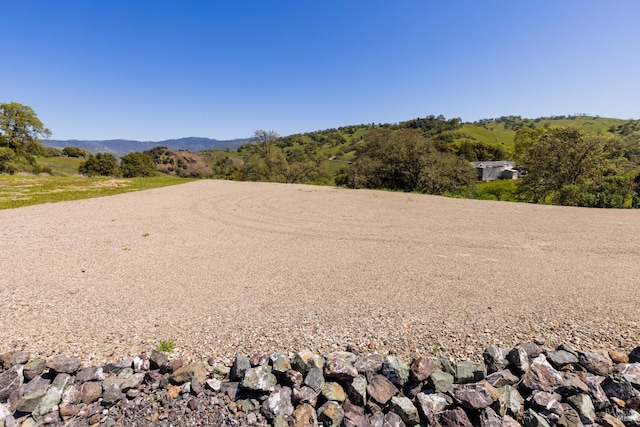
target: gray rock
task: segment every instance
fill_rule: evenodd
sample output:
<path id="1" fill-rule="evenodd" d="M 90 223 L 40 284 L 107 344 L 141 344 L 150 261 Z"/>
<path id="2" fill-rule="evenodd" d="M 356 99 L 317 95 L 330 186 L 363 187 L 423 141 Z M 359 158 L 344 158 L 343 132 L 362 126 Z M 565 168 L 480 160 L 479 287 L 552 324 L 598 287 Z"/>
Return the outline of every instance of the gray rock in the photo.
<path id="1" fill-rule="evenodd" d="M 394 356 L 387 356 L 384 361 L 381 372 L 388 379 L 398 387 L 402 387 L 409 379 L 409 365 L 405 362 L 399 358 Z"/>
<path id="2" fill-rule="evenodd" d="M 20 397 L 16 406 L 16 410 L 23 412 L 30 413 L 34 411 L 46 393 L 51 381 L 42 377 L 36 377 L 27 384 L 21 397 Z"/>
<path id="3" fill-rule="evenodd" d="M 207 380 L 208 374 L 205 364 L 202 362 L 196 362 L 185 365 L 178 369 L 173 372 L 170 376 L 170 380 L 175 384 L 182 384 L 191 381 L 192 378 L 196 378 L 200 384 L 204 384 Z"/>
<path id="4" fill-rule="evenodd" d="M 448 410 L 442 413 L 440 417 L 440 423 L 445 427 L 473 427 L 473 426 L 466 413 L 460 406 L 451 410 Z"/>
<path id="5" fill-rule="evenodd" d="M 634 410 L 627 410 L 626 412 L 625 410 L 623 417 L 622 416 L 622 421 L 626 427 L 639 427 L 640 425 L 640 413 Z"/>
<path id="6" fill-rule="evenodd" d="M 2 365 L 6 370 L 16 365 L 26 365 L 30 358 L 29 352 L 25 351 L 12 351 L 2 355 L 2 360 L 1 358 Z"/>
<path id="7" fill-rule="evenodd" d="M 483 355 L 483 359 L 487 369 L 487 373 L 490 374 L 500 371 L 506 368 L 509 362 L 506 357 L 510 350 L 503 348 L 495 346 L 490 346 L 484 350 Z"/>
<path id="8" fill-rule="evenodd" d="M 523 417 L 525 427 L 550 427 L 549 422 L 542 416 L 533 410 L 528 408 Z"/>
<path id="9" fill-rule="evenodd" d="M 231 400 L 235 400 L 239 390 L 240 383 L 236 382 L 222 382 L 221 385 L 220 392 L 227 395 Z"/>
<path id="10" fill-rule="evenodd" d="M 316 412 L 313 406 L 306 403 L 303 403 L 296 408 L 293 414 L 294 427 L 318 427 L 318 422 Z"/>
<path id="11" fill-rule="evenodd" d="M 284 377 L 284 381 L 285 385 L 287 385 L 293 388 L 297 388 L 301 386 L 302 385 L 304 380 L 303 376 L 300 372 L 293 370 L 289 370 L 285 372 Z"/>
<path id="12" fill-rule="evenodd" d="M 206 387 L 213 391 L 220 391 L 221 387 L 221 381 L 215 378 L 210 378 L 212 379 L 207 380 L 205 384 L 206 384 Z"/>
<path id="13" fill-rule="evenodd" d="M 73 374 L 77 372 L 81 365 L 80 359 L 76 358 L 70 358 L 63 356 L 55 356 L 47 361 L 46 366 L 51 369 L 59 373 Z"/>
<path id="14" fill-rule="evenodd" d="M 69 384 L 63 391 L 61 405 L 67 405 L 76 404 L 81 401 L 81 393 L 79 388 L 73 384 Z"/>
<path id="15" fill-rule="evenodd" d="M 566 365 L 573 364 L 577 364 L 579 360 L 577 356 L 570 352 L 563 350 L 556 350 L 547 353 L 546 357 L 549 362 L 553 365 L 558 368 Z"/>
<path id="16" fill-rule="evenodd" d="M 153 349 L 149 358 L 150 368 L 155 369 L 159 369 L 164 368 L 168 364 L 169 360 L 167 355 L 163 352 Z"/>
<path id="17" fill-rule="evenodd" d="M 609 398 L 614 397 L 625 401 L 631 398 L 639 395 L 639 393 L 623 375 L 619 373 L 614 373 L 607 376 L 600 384 L 605 393 Z"/>
<path id="18" fill-rule="evenodd" d="M 530 364 L 528 353 L 523 345 L 518 344 L 508 353 L 506 357 L 508 361 L 512 364 L 519 373 L 524 373 L 528 371 Z"/>
<path id="19" fill-rule="evenodd" d="M 333 352 L 327 357 L 324 369 L 325 376 L 341 381 L 346 381 L 351 379 L 358 375 L 358 371 L 349 360 L 345 352 Z"/>
<path id="20" fill-rule="evenodd" d="M 83 403 L 88 404 L 92 403 L 96 401 L 101 397 L 102 393 L 102 385 L 98 382 L 86 382 L 81 385 L 80 390 L 80 398 Z M 78 403 L 76 402 L 65 402 L 68 403 Z"/>
<path id="21" fill-rule="evenodd" d="M 502 419 L 502 427 L 521 427 L 521 424 L 509 415 L 505 415 Z"/>
<path id="22" fill-rule="evenodd" d="M 379 373 L 382 368 L 384 361 L 384 357 L 379 354 L 372 354 L 364 357 L 364 358 L 357 361 L 354 366 L 360 374 L 373 373 Z"/>
<path id="23" fill-rule="evenodd" d="M 132 364 L 133 370 L 136 372 L 145 372 L 149 370 L 150 370 L 150 366 L 151 364 L 149 358 L 145 355 L 140 355 L 142 356 L 137 356 L 133 358 Z"/>
<path id="24" fill-rule="evenodd" d="M 500 417 L 492 408 L 488 407 L 481 411 L 479 417 L 479 427 L 502 427 L 503 423 Z"/>
<path id="25" fill-rule="evenodd" d="M 506 385 L 497 389 L 500 397 L 500 402 L 501 408 L 504 408 L 506 412 L 512 415 L 517 418 L 519 418 L 523 415 L 524 409 L 524 400 L 523 398 L 516 388 L 510 385 Z"/>
<path id="26" fill-rule="evenodd" d="M 393 396 L 391 400 L 390 406 L 392 411 L 399 415 L 403 422 L 408 426 L 416 425 L 420 423 L 420 420 L 417 408 L 413 404 L 409 398 L 403 397 Z"/>
<path id="27" fill-rule="evenodd" d="M 430 375 L 429 380 L 429 384 L 435 391 L 444 393 L 448 392 L 451 388 L 454 382 L 454 377 L 450 373 L 438 370 Z"/>
<path id="28" fill-rule="evenodd" d="M 316 391 L 319 392 L 322 388 L 325 382 L 325 381 L 322 369 L 318 367 L 313 367 L 309 369 L 307 374 L 304 380 L 304 384 L 310 387 Z"/>
<path id="29" fill-rule="evenodd" d="M 294 358 L 291 364 L 293 369 L 299 371 L 305 376 L 309 370 L 314 367 L 323 368 L 325 363 L 324 358 L 321 356 L 308 350 L 304 350 L 297 353 Z"/>
<path id="30" fill-rule="evenodd" d="M 417 393 L 416 399 L 418 407 L 423 415 L 428 421 L 429 425 L 434 425 L 437 415 L 441 413 L 449 406 L 453 403 L 450 397 L 442 393 L 431 393 L 433 394 Z"/>
<path id="31" fill-rule="evenodd" d="M 468 409 L 477 410 L 485 408 L 493 404 L 497 400 L 498 394 L 497 390 L 492 386 L 485 382 L 478 382 L 480 383 L 468 384 L 454 384 L 452 388 L 451 393 L 456 400 L 463 406 Z"/>
<path id="32" fill-rule="evenodd" d="M 336 401 L 341 403 L 345 401 L 347 396 L 343 388 L 339 383 L 333 382 L 325 382 L 321 390 L 321 396 L 326 400 Z"/>
<path id="33" fill-rule="evenodd" d="M 613 364 L 611 360 L 607 357 L 603 355 L 597 353 L 591 352 L 579 352 L 578 354 L 579 364 L 589 372 L 596 375 L 604 376 L 608 375 L 611 371 Z"/>
<path id="34" fill-rule="evenodd" d="M 6 402 L 8 398 L 12 391 L 13 391 L 22 385 L 24 381 L 23 366 L 19 365 L 15 365 L 1 373 L 0 374 L 0 403 Z"/>
<path id="35" fill-rule="evenodd" d="M 552 393 L 562 385 L 563 381 L 562 377 L 547 361 L 544 355 L 540 355 L 533 360 L 528 371 L 525 373 L 521 379 L 520 386 L 526 390 L 531 391 L 540 390 Z"/>
<path id="36" fill-rule="evenodd" d="M 581 421 L 586 424 L 592 424 L 596 422 L 596 417 L 595 408 L 590 398 L 587 394 L 577 394 L 567 398 L 567 402 L 575 409 L 579 416 Z"/>
<path id="37" fill-rule="evenodd" d="M 519 380 L 519 378 L 511 373 L 509 370 L 500 370 L 502 371 L 495 372 L 489 375 L 485 378 L 488 383 L 495 387 L 500 387 L 508 385 L 512 385 L 516 384 Z"/>
<path id="38" fill-rule="evenodd" d="M 260 366 L 247 370 L 240 385 L 246 389 L 260 391 L 274 391 L 277 380 L 275 376 L 271 372 L 270 367 Z"/>
<path id="39" fill-rule="evenodd" d="M 383 405 L 387 403 L 391 398 L 397 394 L 399 390 L 395 387 L 396 386 L 383 375 L 375 375 L 367 386 L 367 392 L 372 399 L 377 402 Z"/>
<path id="40" fill-rule="evenodd" d="M 356 405 L 364 407 L 367 400 L 367 393 L 366 389 L 368 384 L 365 377 L 362 375 L 357 375 L 351 382 L 347 383 L 346 390 L 348 396 L 351 402 Z"/>
<path id="41" fill-rule="evenodd" d="M 131 376 L 121 383 L 120 388 L 124 393 L 130 389 L 138 389 L 141 385 L 145 377 L 145 373 L 136 373 Z"/>
<path id="42" fill-rule="evenodd" d="M 289 425 L 286 419 L 282 416 L 277 416 L 273 421 L 273 427 L 289 427 Z"/>
<path id="43" fill-rule="evenodd" d="M 283 387 L 278 390 L 273 392 L 263 403 L 262 408 L 262 413 L 269 419 L 273 419 L 279 416 L 287 417 L 293 414 L 294 410 L 291 399 L 292 395 L 292 390 L 288 387 Z"/>
<path id="44" fill-rule="evenodd" d="M 637 389 L 640 390 L 640 363 L 634 363 L 630 364 L 618 364 L 615 369 L 631 384 Z"/>
<path id="45" fill-rule="evenodd" d="M 55 378 L 53 382 L 43 397 L 34 411 L 34 414 L 42 416 L 53 411 L 62 400 L 62 394 L 67 384 L 71 383 L 72 379 L 70 375 L 62 373 L 60 373 Z"/>
<path id="46" fill-rule="evenodd" d="M 37 358 L 27 362 L 24 366 L 23 374 L 24 374 L 25 381 L 29 381 L 37 376 L 42 374 L 46 366 L 46 361 L 43 359 Z"/>
<path id="47" fill-rule="evenodd" d="M 481 380 L 485 378 L 486 374 L 486 369 L 484 364 L 475 363 L 471 361 L 467 360 L 459 363 L 455 365 L 455 378 L 454 382 L 457 384 L 466 384 L 476 382 Z"/>
<path id="48" fill-rule="evenodd" d="M 231 380 L 237 381 L 241 381 L 244 377 L 246 372 L 251 368 L 251 364 L 249 358 L 241 355 L 237 355 L 234 360 L 230 373 Z"/>
<path id="49" fill-rule="evenodd" d="M 270 359 L 268 354 L 264 353 L 256 353 L 250 358 L 251 366 L 254 367 L 261 366 L 265 366 L 269 365 L 269 363 Z"/>
<path id="50" fill-rule="evenodd" d="M 558 394 L 554 393 L 550 393 L 542 391 L 534 391 L 528 400 L 532 406 L 540 410 L 544 410 L 551 413 L 556 414 L 559 418 L 563 416 L 564 410 L 560 402 L 561 398 Z"/>
<path id="51" fill-rule="evenodd" d="M 116 375 L 119 374 L 122 369 L 126 368 L 130 368 L 132 365 L 132 360 L 121 360 L 116 362 L 107 364 L 103 366 L 103 372 L 106 374 L 112 374 Z"/>
<path id="52" fill-rule="evenodd" d="M 77 373 L 76 378 L 76 382 L 83 383 L 89 381 L 100 381 L 104 380 L 104 373 L 102 367 L 89 367 L 81 370 Z"/>
<path id="53" fill-rule="evenodd" d="M 111 383 L 105 388 L 103 388 L 103 392 L 102 396 L 104 404 L 110 405 L 114 404 L 120 400 L 124 399 L 125 395 L 121 392 L 120 388 L 117 383 Z"/>
<path id="54" fill-rule="evenodd" d="M 563 396 L 567 396 L 574 395 L 580 393 L 587 393 L 589 389 L 587 385 L 573 372 L 561 372 L 560 374 L 562 378 L 562 384 L 555 391 Z"/>
<path id="55" fill-rule="evenodd" d="M 291 364 L 289 359 L 286 354 L 280 353 L 276 353 L 271 356 L 272 366 L 272 370 L 274 373 L 283 374 L 290 370 L 291 370 Z"/>
<path id="56" fill-rule="evenodd" d="M 589 394 L 591 395 L 594 405 L 597 410 L 602 410 L 610 405 L 609 400 L 606 395 L 600 384 L 604 379 L 603 377 L 591 375 L 587 375 L 585 379 L 585 383 L 589 390 Z"/>
<path id="57" fill-rule="evenodd" d="M 420 356 L 416 359 L 411 366 L 410 371 L 410 376 L 413 381 L 420 382 L 426 381 L 432 373 L 439 369 L 440 364 L 432 359 Z"/>
<path id="58" fill-rule="evenodd" d="M 393 412 L 388 413 L 384 415 L 384 420 L 383 427 L 405 427 L 406 425 L 402 420 L 402 418 L 397 414 Z"/>
<path id="59" fill-rule="evenodd" d="M 317 410 L 317 417 L 318 423 L 322 423 L 323 426 L 328 427 L 336 427 L 340 426 L 344 418 L 344 412 L 340 404 L 332 401 L 328 401 Z"/>
<path id="60" fill-rule="evenodd" d="M 438 360 L 440 362 L 441 368 L 443 371 L 455 376 L 455 370 L 448 358 L 439 355 Z"/>
<path id="61" fill-rule="evenodd" d="M 343 427 L 369 427 L 370 425 L 368 422 L 364 412 L 364 407 L 353 404 L 347 401 L 343 405 L 344 416 L 343 423 Z"/>
<path id="62" fill-rule="evenodd" d="M 300 403 L 307 403 L 315 407 L 319 393 L 310 387 L 306 386 L 301 387 L 293 389 L 293 394 L 294 400 Z"/>
<path id="63" fill-rule="evenodd" d="M 124 379 L 126 379 L 133 375 L 136 371 L 134 371 L 134 369 L 130 367 L 125 367 L 127 368 L 123 368 L 117 375 L 117 378 Z"/>

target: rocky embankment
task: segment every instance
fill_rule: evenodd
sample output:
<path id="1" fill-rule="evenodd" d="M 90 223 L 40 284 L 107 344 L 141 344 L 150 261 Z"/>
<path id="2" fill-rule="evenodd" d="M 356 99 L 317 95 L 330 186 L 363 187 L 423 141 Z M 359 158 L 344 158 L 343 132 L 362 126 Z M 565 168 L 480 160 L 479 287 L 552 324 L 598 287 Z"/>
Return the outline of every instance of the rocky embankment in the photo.
<path id="1" fill-rule="evenodd" d="M 396 426 L 429 425 L 458 426 L 640 426 L 640 346 L 628 354 L 611 351 L 606 354 L 577 350 L 563 345 L 554 350 L 544 349 L 533 343 L 522 343 L 511 349 L 490 347 L 482 354 L 483 364 L 467 360 L 454 363 L 446 357 L 420 357 L 409 362 L 393 355 L 361 354 L 353 348 L 324 355 L 305 350 L 293 355 L 281 353 L 237 357 L 226 366 L 211 359 L 205 362 L 184 363 L 181 359 L 170 360 L 166 354 L 158 351 L 102 366 L 84 367 L 79 359 L 57 356 L 47 360 L 34 358 L 22 350 L 1 355 L 0 382 L 0 427 L 25 426 L 141 426 L 240 425 L 311 426 Z"/>

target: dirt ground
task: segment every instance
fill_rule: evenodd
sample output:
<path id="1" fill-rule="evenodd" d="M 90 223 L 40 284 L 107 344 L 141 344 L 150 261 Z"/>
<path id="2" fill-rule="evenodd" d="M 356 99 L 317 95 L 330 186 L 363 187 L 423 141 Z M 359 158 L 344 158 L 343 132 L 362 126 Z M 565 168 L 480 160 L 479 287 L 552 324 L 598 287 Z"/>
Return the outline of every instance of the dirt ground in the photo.
<path id="1" fill-rule="evenodd" d="M 544 340 L 548 348 L 565 342 L 577 348 L 630 350 L 640 344 L 640 210 L 602 210 L 454 199 L 423 195 L 309 186 L 208 180 L 122 195 L 0 211 L 0 353 L 21 348 L 46 356 L 55 354 L 76 355 L 94 364 L 153 350 L 162 340 L 175 339 L 174 354 L 193 359 L 212 356 L 222 358 L 257 352 L 343 349 L 348 343 L 365 351 L 396 352 L 405 357 L 421 354 L 447 354 L 456 358 L 479 357 L 483 348 L 491 344 L 510 346 L 525 340 Z"/>

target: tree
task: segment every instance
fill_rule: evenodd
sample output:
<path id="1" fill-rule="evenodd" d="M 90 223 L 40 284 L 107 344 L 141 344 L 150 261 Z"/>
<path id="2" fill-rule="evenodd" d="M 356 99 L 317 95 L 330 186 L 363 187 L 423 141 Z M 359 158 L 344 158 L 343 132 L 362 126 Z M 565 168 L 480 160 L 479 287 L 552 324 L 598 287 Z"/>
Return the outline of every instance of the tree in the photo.
<path id="1" fill-rule="evenodd" d="M 122 157 L 121 156 L 120 171 L 124 178 L 138 177 L 150 177 L 156 175 L 156 166 L 151 156 L 141 152 L 133 152 Z"/>
<path id="2" fill-rule="evenodd" d="M 528 127 L 524 127 L 516 132 L 514 139 L 514 151 L 513 160 L 520 165 L 523 161 L 524 157 L 529 150 L 545 133 L 547 129 L 539 128 L 532 129 Z"/>
<path id="3" fill-rule="evenodd" d="M 98 153 L 94 156 L 90 155 L 88 159 L 83 162 L 79 165 L 79 173 L 89 176 L 117 176 L 118 172 L 118 165 L 116 157 L 109 153 Z"/>
<path id="4" fill-rule="evenodd" d="M 86 150 L 77 147 L 69 146 L 68 147 L 64 147 L 62 150 L 62 155 L 67 157 L 82 158 L 87 158 L 91 153 Z"/>
<path id="5" fill-rule="evenodd" d="M 51 132 L 46 128 L 38 118 L 34 110 L 27 106 L 14 102 L 0 104 L 0 172 L 7 172 L 11 173 L 21 170 L 31 171 L 36 167 L 35 156 L 40 154 L 42 149 L 40 138 L 50 136 Z"/>
<path id="6" fill-rule="evenodd" d="M 544 202 L 583 206 L 611 205 L 609 202 L 598 202 L 585 196 L 584 193 L 600 193 L 599 199 L 604 200 L 607 191 L 619 194 L 627 194 L 622 190 L 626 184 L 630 188 L 632 183 L 624 184 L 625 180 L 610 178 L 617 175 L 621 177 L 631 172 L 627 160 L 623 157 L 624 143 L 620 139 L 587 133 L 573 127 L 551 128 L 539 137 L 538 141 L 534 141 L 522 157 L 522 163 L 527 171 L 520 184 L 520 191 L 529 200 L 537 203 Z"/>

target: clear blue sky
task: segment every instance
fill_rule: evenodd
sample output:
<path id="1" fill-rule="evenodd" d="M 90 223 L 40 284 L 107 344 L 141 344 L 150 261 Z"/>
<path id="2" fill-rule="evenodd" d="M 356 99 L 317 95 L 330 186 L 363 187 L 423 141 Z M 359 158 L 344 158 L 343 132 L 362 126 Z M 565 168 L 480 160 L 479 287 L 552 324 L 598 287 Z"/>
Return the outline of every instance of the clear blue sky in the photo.
<path id="1" fill-rule="evenodd" d="M 528 117 L 582 113 L 621 118 L 640 118 L 640 0 L 484 0 L 204 0 L 200 1 L 128 0 L 0 0 L 0 41 L 0 102 L 16 101 L 31 106 L 57 139 L 134 139 L 155 141 L 186 136 L 202 136 L 220 139 L 248 137 L 257 129 L 275 130 L 283 135 L 351 124 L 402 121 L 431 114 L 460 117 L 465 121 L 509 115 Z"/>

